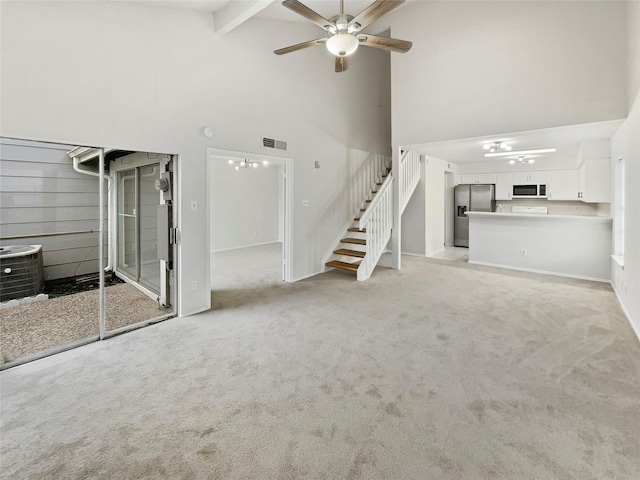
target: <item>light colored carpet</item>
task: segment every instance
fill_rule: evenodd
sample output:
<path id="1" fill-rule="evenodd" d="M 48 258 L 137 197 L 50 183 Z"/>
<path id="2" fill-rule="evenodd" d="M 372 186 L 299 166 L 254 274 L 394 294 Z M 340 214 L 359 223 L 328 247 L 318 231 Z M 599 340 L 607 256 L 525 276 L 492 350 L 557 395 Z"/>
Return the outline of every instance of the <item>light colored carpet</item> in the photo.
<path id="1" fill-rule="evenodd" d="M 55 298 L 44 301 L 0 310 L 0 358 L 15 359 L 91 337 L 99 334 L 98 320 L 99 316 L 99 291 L 98 289 Z M 131 285 L 124 283 L 107 287 L 105 291 L 105 326 L 107 331 L 113 330 L 151 319 L 168 313 L 165 309 L 159 310 L 157 303 Z"/>
<path id="2" fill-rule="evenodd" d="M 640 346 L 608 285 L 482 267 L 443 260 L 403 257 L 403 270 L 377 269 L 370 281 L 358 283 L 348 274 L 332 272 L 293 284 L 254 282 L 246 292 L 232 286 L 214 292 L 217 309 L 196 316 L 176 319 L 2 372 L 2 478 L 120 479 L 125 478 L 242 479 L 640 479 Z"/>

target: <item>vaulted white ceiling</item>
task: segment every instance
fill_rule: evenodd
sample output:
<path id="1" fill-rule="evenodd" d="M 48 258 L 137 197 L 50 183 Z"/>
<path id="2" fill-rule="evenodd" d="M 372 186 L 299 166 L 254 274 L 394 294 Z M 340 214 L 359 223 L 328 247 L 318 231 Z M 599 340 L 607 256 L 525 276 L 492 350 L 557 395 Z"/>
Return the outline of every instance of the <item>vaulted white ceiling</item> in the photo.
<path id="1" fill-rule="evenodd" d="M 298 22 L 309 22 L 307 20 L 283 6 L 281 0 L 108 0 L 115 2 L 135 3 L 150 6 L 207 12 L 212 13 L 219 20 L 216 29 L 223 24 L 222 19 L 232 16 L 240 16 L 245 20 L 252 17 L 272 20 Z M 339 13 L 340 5 L 340 0 L 301 0 L 304 4 L 324 17 L 329 18 Z M 344 0 L 345 13 L 355 16 L 369 6 L 375 0 Z M 417 0 L 405 0 L 409 2 Z"/>
<path id="2" fill-rule="evenodd" d="M 610 138 L 619 126 L 620 122 L 614 121 L 546 129 L 524 132 L 514 132 L 488 137 L 471 138 L 406 146 L 422 153 L 459 164 L 485 162 L 490 161 L 483 156 L 482 144 L 492 141 L 508 141 L 515 150 L 552 147 L 558 150 L 554 153 L 535 155 L 535 158 L 553 160 L 575 156 L 581 143 L 589 140 Z M 214 26 L 217 33 L 224 35 L 250 18 L 303 23 L 309 21 L 283 6 L 281 0 L 107 0 L 114 2 L 134 3 L 147 6 L 207 12 L 214 16 Z M 299 0 L 304 4 L 327 19 L 339 13 L 340 0 Z M 355 16 L 369 6 L 375 0 L 344 0 L 344 7 L 347 14 Z M 409 4 L 421 0 L 406 0 L 406 4 L 397 8 L 404 8 Z"/>

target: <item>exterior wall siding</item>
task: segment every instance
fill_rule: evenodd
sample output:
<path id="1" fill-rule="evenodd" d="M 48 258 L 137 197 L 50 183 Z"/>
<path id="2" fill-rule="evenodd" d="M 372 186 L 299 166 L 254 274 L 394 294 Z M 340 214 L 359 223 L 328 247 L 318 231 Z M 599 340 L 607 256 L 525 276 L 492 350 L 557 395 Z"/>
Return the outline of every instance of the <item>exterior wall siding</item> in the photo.
<path id="1" fill-rule="evenodd" d="M 44 280 L 52 280 L 99 272 L 99 237 L 97 232 L 99 220 L 98 178 L 75 172 L 72 161 L 66 154 L 73 146 L 0 138 L 0 246 L 17 245 L 43 245 Z M 89 233 L 49 236 L 49 234 L 94 231 Z M 109 234 L 105 232 L 105 246 Z M 107 257 L 106 246 L 103 254 Z"/>

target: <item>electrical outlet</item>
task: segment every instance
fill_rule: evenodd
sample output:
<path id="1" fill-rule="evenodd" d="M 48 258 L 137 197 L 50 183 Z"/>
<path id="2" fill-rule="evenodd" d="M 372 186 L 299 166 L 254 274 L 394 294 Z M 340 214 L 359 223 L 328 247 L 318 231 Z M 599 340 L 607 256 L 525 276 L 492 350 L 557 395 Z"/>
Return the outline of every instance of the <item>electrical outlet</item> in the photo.
<path id="1" fill-rule="evenodd" d="M 197 289 L 197 282 L 198 281 L 194 280 L 192 281 L 191 282 L 191 289 L 193 290 Z"/>
<path id="2" fill-rule="evenodd" d="M 526 256 L 527 254 L 527 250 L 525 249 L 521 249 L 521 256 Z"/>

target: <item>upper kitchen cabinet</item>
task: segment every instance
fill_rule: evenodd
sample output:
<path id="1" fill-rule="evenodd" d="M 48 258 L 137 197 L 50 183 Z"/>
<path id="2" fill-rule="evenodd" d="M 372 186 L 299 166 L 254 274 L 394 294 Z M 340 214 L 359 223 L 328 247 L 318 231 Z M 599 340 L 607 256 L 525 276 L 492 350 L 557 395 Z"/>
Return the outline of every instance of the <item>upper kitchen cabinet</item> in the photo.
<path id="1" fill-rule="evenodd" d="M 479 174 L 464 174 L 460 175 L 460 184 L 496 184 L 496 173 L 481 173 Z"/>
<path id="2" fill-rule="evenodd" d="M 579 189 L 578 194 L 579 200 L 589 203 L 611 203 L 611 163 L 609 158 L 603 159 L 589 159 L 584 161 L 579 170 Z"/>
<path id="3" fill-rule="evenodd" d="M 547 173 L 548 183 L 548 200 L 580 200 L 579 193 L 580 189 L 579 174 L 579 170 L 558 170 L 556 171 L 550 171 Z"/>
<path id="4" fill-rule="evenodd" d="M 512 186 L 511 173 L 497 173 L 496 175 L 495 200 L 512 200 Z"/>
<path id="5" fill-rule="evenodd" d="M 547 172 L 541 171 L 543 172 L 515 172 L 511 174 L 512 185 L 542 184 L 547 184 Z"/>

